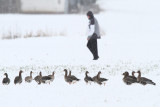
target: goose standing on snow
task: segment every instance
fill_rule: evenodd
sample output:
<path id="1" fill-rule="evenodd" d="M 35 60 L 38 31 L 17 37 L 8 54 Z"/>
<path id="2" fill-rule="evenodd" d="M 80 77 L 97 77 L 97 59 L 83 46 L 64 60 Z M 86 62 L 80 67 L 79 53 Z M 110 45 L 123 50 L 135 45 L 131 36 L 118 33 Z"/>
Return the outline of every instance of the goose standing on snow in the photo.
<path id="1" fill-rule="evenodd" d="M 93 81 L 99 84 L 99 85 L 103 84 L 98 80 L 99 73 L 99 71 L 97 75 L 93 77 Z"/>
<path id="2" fill-rule="evenodd" d="M 42 73 L 40 71 L 39 75 L 34 78 L 35 81 L 39 84 L 41 84 Z"/>
<path id="3" fill-rule="evenodd" d="M 93 83 L 93 79 L 89 76 L 88 77 L 88 73 L 90 72 L 86 71 L 84 80 L 87 84 L 90 83 L 90 85 L 92 81 Z"/>
<path id="4" fill-rule="evenodd" d="M 103 78 L 100 77 L 101 71 L 99 71 L 97 77 L 98 81 L 101 81 L 99 82 L 105 85 L 107 80 L 109 79 Z"/>
<path id="5" fill-rule="evenodd" d="M 52 83 L 55 77 L 54 76 L 55 72 L 53 72 L 52 75 L 48 75 L 51 79 L 51 81 Z"/>
<path id="6" fill-rule="evenodd" d="M 128 72 L 125 72 L 121 75 L 124 75 L 123 82 L 124 80 L 124 83 L 128 84 L 126 85 L 131 85 L 133 83 L 137 82 L 137 81 L 130 77 Z"/>
<path id="7" fill-rule="evenodd" d="M 71 76 L 71 72 L 70 70 L 68 77 L 72 79 L 73 80 L 73 84 L 74 83 L 80 80 L 80 78 L 79 80 L 76 76 L 72 75 Z"/>
<path id="8" fill-rule="evenodd" d="M 8 74 L 6 73 L 3 75 L 7 76 L 3 79 L 2 84 L 4 85 L 8 85 L 10 83 L 10 79 L 8 78 Z"/>
<path id="9" fill-rule="evenodd" d="M 31 70 L 30 75 L 30 76 L 25 77 L 25 81 L 29 83 L 33 82 L 32 81 L 32 74 L 33 72 Z"/>
<path id="10" fill-rule="evenodd" d="M 137 78 L 137 80 L 140 84 L 144 85 L 149 84 L 156 85 L 156 83 L 155 83 L 151 80 L 147 78 L 143 77 L 141 77 L 141 72 L 140 71 L 136 72 L 139 74 Z"/>
<path id="11" fill-rule="evenodd" d="M 20 69 L 19 76 L 16 76 L 14 80 L 14 84 L 16 85 L 17 84 L 21 84 L 22 82 L 22 75 L 23 71 L 21 70 Z"/>
<path id="12" fill-rule="evenodd" d="M 64 77 L 65 81 L 70 84 L 74 81 L 69 77 L 68 78 L 68 73 L 67 69 L 64 69 L 65 74 Z"/>
<path id="13" fill-rule="evenodd" d="M 97 76 L 98 78 L 98 74 L 92 78 L 95 83 L 98 79 Z"/>
<path id="14" fill-rule="evenodd" d="M 134 74 L 135 74 L 135 71 L 132 71 L 132 75 L 131 77 L 127 71 L 126 71 L 128 76 L 126 77 L 133 79 L 136 83 L 137 81 L 137 79 Z"/>
<path id="15" fill-rule="evenodd" d="M 48 76 L 44 76 L 41 78 L 41 82 L 44 83 L 49 83 L 50 84 L 52 78 Z"/>

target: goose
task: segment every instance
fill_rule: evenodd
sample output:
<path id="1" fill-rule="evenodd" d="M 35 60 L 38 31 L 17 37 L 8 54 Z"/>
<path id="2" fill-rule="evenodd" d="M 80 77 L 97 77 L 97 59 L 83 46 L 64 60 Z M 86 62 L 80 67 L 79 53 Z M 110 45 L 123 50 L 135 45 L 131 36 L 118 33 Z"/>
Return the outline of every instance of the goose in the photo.
<path id="1" fill-rule="evenodd" d="M 74 81 L 69 77 L 68 78 L 68 74 L 67 76 L 68 72 L 67 69 L 64 69 L 65 74 L 64 77 L 65 81 L 70 84 Z"/>
<path id="2" fill-rule="evenodd" d="M 97 80 L 98 74 L 92 78 L 95 83 Z"/>
<path id="3" fill-rule="evenodd" d="M 99 71 L 97 75 L 93 77 L 93 81 L 99 84 L 99 85 L 103 84 L 98 80 L 99 73 Z"/>
<path id="4" fill-rule="evenodd" d="M 8 74 L 6 73 L 3 74 L 6 76 L 3 80 L 2 83 L 4 85 L 8 85 L 10 83 L 10 79 L 8 78 Z"/>
<path id="5" fill-rule="evenodd" d="M 14 80 L 14 83 L 15 85 L 19 83 L 20 85 L 22 82 L 22 75 L 20 75 L 24 72 L 21 70 L 19 72 L 19 76 L 16 76 Z"/>
<path id="6" fill-rule="evenodd" d="M 41 82 L 44 83 L 49 83 L 50 84 L 52 78 L 48 76 L 44 76 L 41 78 Z"/>
<path id="7" fill-rule="evenodd" d="M 71 71 L 70 70 L 68 77 L 72 79 L 73 80 L 73 84 L 74 83 L 80 80 L 81 79 L 79 79 L 73 75 L 71 75 Z"/>
<path id="8" fill-rule="evenodd" d="M 134 82 L 137 82 L 137 79 L 134 74 L 135 74 L 135 71 L 132 71 L 132 75 L 131 77 L 127 71 L 126 70 L 128 77 L 129 78 L 130 78 L 136 81 Z"/>
<path id="9" fill-rule="evenodd" d="M 156 85 L 156 83 L 155 83 L 151 80 L 147 78 L 143 77 L 141 77 L 141 72 L 140 71 L 136 72 L 138 73 L 137 81 L 141 84 L 144 85 L 149 84 Z"/>
<path id="10" fill-rule="evenodd" d="M 103 78 L 100 77 L 101 71 L 99 71 L 97 77 L 97 78 L 99 82 L 105 84 L 103 85 L 107 84 L 105 82 L 109 79 Z"/>
<path id="11" fill-rule="evenodd" d="M 55 77 L 54 76 L 55 72 L 53 72 L 52 75 L 48 75 L 51 79 L 51 81 L 52 83 Z"/>
<path id="12" fill-rule="evenodd" d="M 35 81 L 39 84 L 41 84 L 42 73 L 40 71 L 39 75 L 34 78 Z"/>
<path id="13" fill-rule="evenodd" d="M 93 79 L 89 76 L 88 77 L 88 73 L 90 72 L 86 71 L 84 81 L 88 84 L 90 81 L 90 85 L 92 81 L 93 83 Z"/>
<path id="14" fill-rule="evenodd" d="M 25 81 L 29 83 L 33 82 L 32 81 L 32 74 L 33 72 L 31 70 L 30 75 L 30 76 L 25 77 Z"/>
<path id="15" fill-rule="evenodd" d="M 128 72 L 125 72 L 121 75 L 124 75 L 123 82 L 124 80 L 124 83 L 128 84 L 126 85 L 131 85 L 133 83 L 137 82 L 137 81 L 130 77 Z"/>
<path id="16" fill-rule="evenodd" d="M 49 85 L 51 81 L 52 83 L 54 79 L 54 73 L 53 71 L 52 75 L 44 76 L 41 78 L 42 83 L 49 83 Z"/>

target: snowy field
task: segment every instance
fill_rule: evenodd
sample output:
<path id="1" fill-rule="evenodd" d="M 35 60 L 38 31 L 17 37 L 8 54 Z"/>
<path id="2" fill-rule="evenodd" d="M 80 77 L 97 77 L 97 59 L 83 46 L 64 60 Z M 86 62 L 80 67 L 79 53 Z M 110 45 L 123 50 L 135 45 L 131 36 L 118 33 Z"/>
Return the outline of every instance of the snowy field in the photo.
<path id="1" fill-rule="evenodd" d="M 160 19 L 160 6 L 160 1 L 156 0 L 102 0 L 99 2 L 106 11 L 100 13 L 95 15 L 99 22 L 101 29 L 102 39 L 98 40 L 99 54 L 100 58 L 98 61 L 93 61 L 91 55 L 86 46 L 87 41 L 85 36 L 88 22 L 87 18 L 84 14 L 78 15 L 24 15 L 10 14 L 0 15 L 0 38 L 9 34 L 13 34 L 21 35 L 21 38 L 8 40 L 0 40 L 0 81 L 2 81 L 4 72 L 7 72 L 11 80 L 11 84 L 7 86 L 0 85 L 0 105 L 7 107 L 48 107 L 52 106 L 59 107 L 132 107 L 160 107 L 160 43 Z M 50 85 L 48 84 L 37 85 L 34 80 L 30 85 L 24 82 L 20 85 L 14 85 L 13 82 L 15 76 L 17 76 L 20 69 L 24 71 L 22 75 L 23 79 L 28 76 L 30 71 L 33 71 L 33 77 L 37 76 L 40 71 L 42 71 L 42 75 L 47 75 L 55 71 L 55 80 Z M 122 73 L 126 71 L 132 72 L 132 69 L 136 71 L 140 69 L 142 71 L 142 75 L 153 80 L 156 84 L 156 86 L 149 85 L 143 86 L 139 84 L 134 84 L 130 86 L 125 85 L 122 80 Z M 92 76 L 96 75 L 98 71 L 102 71 L 102 77 L 109 79 L 109 80 L 105 86 L 93 83 L 87 86 L 83 79 L 86 70 L 90 71 L 89 75 Z M 63 68 L 71 69 L 73 74 L 82 80 L 75 84 L 69 85 L 64 80 L 64 75 Z M 44 37 L 22 38 L 27 34 L 31 33 L 35 35 L 39 32 L 44 32 L 48 35 L 52 35 L 49 37 Z"/>

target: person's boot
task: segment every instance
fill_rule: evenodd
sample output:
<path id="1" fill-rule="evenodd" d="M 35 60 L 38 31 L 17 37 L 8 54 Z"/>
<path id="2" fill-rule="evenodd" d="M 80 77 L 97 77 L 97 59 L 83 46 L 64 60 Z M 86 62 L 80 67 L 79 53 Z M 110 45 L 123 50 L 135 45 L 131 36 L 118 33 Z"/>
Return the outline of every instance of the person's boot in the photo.
<path id="1" fill-rule="evenodd" d="M 94 60 L 98 60 L 99 56 L 98 57 L 94 57 L 93 61 Z"/>

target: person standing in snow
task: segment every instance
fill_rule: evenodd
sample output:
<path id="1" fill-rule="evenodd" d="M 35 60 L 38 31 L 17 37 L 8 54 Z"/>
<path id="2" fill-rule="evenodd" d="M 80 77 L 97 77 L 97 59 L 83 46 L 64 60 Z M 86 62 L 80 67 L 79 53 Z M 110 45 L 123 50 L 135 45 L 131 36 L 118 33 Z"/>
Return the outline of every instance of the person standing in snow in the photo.
<path id="1" fill-rule="evenodd" d="M 97 39 L 98 39 L 102 38 L 100 36 L 99 26 L 98 22 L 91 11 L 88 11 L 87 14 L 88 20 L 89 18 L 88 32 L 88 36 L 87 40 L 88 40 L 87 46 L 93 55 L 94 59 L 93 57 L 93 60 L 98 60 L 99 57 L 98 54 Z"/>

